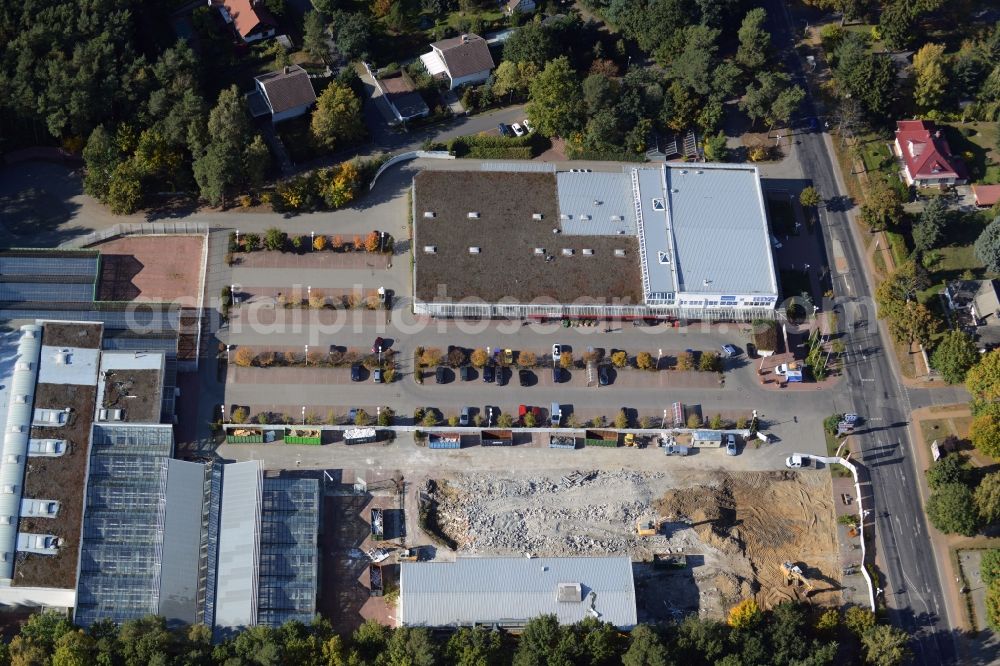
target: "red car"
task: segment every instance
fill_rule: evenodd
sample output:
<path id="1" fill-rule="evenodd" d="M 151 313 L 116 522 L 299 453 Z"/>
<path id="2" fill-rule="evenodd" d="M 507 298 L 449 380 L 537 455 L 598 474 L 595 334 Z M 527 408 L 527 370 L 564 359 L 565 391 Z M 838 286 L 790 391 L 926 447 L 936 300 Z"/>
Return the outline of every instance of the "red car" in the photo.
<path id="1" fill-rule="evenodd" d="M 384 341 L 382 337 L 377 337 L 374 342 L 372 348 L 372 353 L 379 353 L 383 351 Z"/>
<path id="2" fill-rule="evenodd" d="M 521 404 L 518 411 L 520 424 L 524 425 L 524 416 L 529 412 L 533 415 L 536 424 L 542 424 L 542 413 L 540 408 L 535 406 L 528 406 Z"/>

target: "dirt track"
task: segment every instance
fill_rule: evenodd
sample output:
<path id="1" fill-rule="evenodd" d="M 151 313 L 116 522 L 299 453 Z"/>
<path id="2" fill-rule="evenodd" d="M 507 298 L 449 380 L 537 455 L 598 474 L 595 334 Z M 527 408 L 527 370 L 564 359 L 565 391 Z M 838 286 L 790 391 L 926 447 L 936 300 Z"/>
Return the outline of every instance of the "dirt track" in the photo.
<path id="1" fill-rule="evenodd" d="M 689 556 L 688 580 L 697 584 L 697 593 L 661 602 L 671 607 L 718 617 L 737 601 L 752 595 L 766 607 L 787 599 L 806 599 L 806 589 L 786 583 L 780 565 L 787 560 L 800 566 L 815 586 L 807 598 L 814 603 L 835 603 L 838 599 L 839 573 L 829 475 L 813 472 L 729 473 L 688 471 L 681 473 L 595 472 L 586 480 L 567 485 L 558 477 L 477 474 L 437 480 L 438 517 L 443 530 L 458 543 L 458 554 L 493 555 L 592 555 L 628 553 L 635 561 L 649 561 L 654 553 L 683 553 Z M 660 518 L 661 528 L 656 536 L 637 537 L 636 521 Z M 655 594 L 670 598 L 679 578 L 650 580 Z"/>

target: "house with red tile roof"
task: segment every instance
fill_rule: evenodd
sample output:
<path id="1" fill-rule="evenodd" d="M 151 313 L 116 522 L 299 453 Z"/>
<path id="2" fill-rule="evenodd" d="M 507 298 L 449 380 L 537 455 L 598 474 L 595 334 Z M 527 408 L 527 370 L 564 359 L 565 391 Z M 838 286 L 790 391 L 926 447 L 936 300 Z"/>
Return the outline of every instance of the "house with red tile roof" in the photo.
<path id="1" fill-rule="evenodd" d="M 904 176 L 907 184 L 925 187 L 959 185 L 967 182 L 964 166 L 952 153 L 947 141 L 939 129 L 931 122 L 919 120 L 898 121 L 894 146 L 895 153 L 902 160 Z"/>
<path id="2" fill-rule="evenodd" d="M 982 185 L 972 184 L 971 189 L 974 196 L 976 205 L 980 207 L 991 207 L 1000 202 L 1000 185 L 996 184 L 990 185 Z"/>
<path id="3" fill-rule="evenodd" d="M 266 9 L 260 0 L 208 0 L 208 6 L 217 8 L 227 24 L 232 24 L 236 32 L 245 44 L 260 40 L 274 37 L 276 33 L 277 23 L 273 17 Z"/>

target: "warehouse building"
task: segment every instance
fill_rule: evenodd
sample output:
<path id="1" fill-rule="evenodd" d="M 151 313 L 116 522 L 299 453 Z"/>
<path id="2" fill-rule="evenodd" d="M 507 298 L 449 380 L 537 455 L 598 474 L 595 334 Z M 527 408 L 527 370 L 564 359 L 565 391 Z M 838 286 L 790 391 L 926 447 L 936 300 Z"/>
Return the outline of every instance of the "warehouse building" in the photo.
<path id="1" fill-rule="evenodd" d="M 561 624 L 574 624 L 589 616 L 628 631 L 637 624 L 636 601 L 631 560 L 627 557 L 502 557 L 498 558 L 460 558 L 453 562 L 402 563 L 400 575 L 400 600 L 398 620 L 401 626 L 452 627 L 477 626 L 495 626 L 513 629 L 522 628 L 530 619 L 547 614 L 555 615 Z"/>
<path id="2" fill-rule="evenodd" d="M 626 165 L 615 171 L 570 170 L 557 172 L 551 164 L 483 163 L 478 171 L 421 171 L 413 180 L 415 313 L 439 317 L 632 318 L 740 320 L 775 317 L 779 292 L 759 174 L 752 164 L 698 164 Z"/>

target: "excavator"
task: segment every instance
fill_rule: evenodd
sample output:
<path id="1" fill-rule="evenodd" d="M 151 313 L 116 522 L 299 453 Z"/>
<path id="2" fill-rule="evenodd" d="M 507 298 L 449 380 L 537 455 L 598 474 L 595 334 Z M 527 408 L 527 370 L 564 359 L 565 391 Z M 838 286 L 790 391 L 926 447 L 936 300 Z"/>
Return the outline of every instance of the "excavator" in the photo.
<path id="1" fill-rule="evenodd" d="M 656 536 L 659 532 L 663 520 L 659 519 L 652 520 L 639 518 L 636 522 L 636 528 L 637 536 Z"/>
<path id="2" fill-rule="evenodd" d="M 814 586 L 810 581 L 803 571 L 798 565 L 791 562 L 782 562 L 781 569 L 784 575 L 787 584 L 791 584 L 795 582 L 804 587 L 810 592 L 814 590 Z"/>

